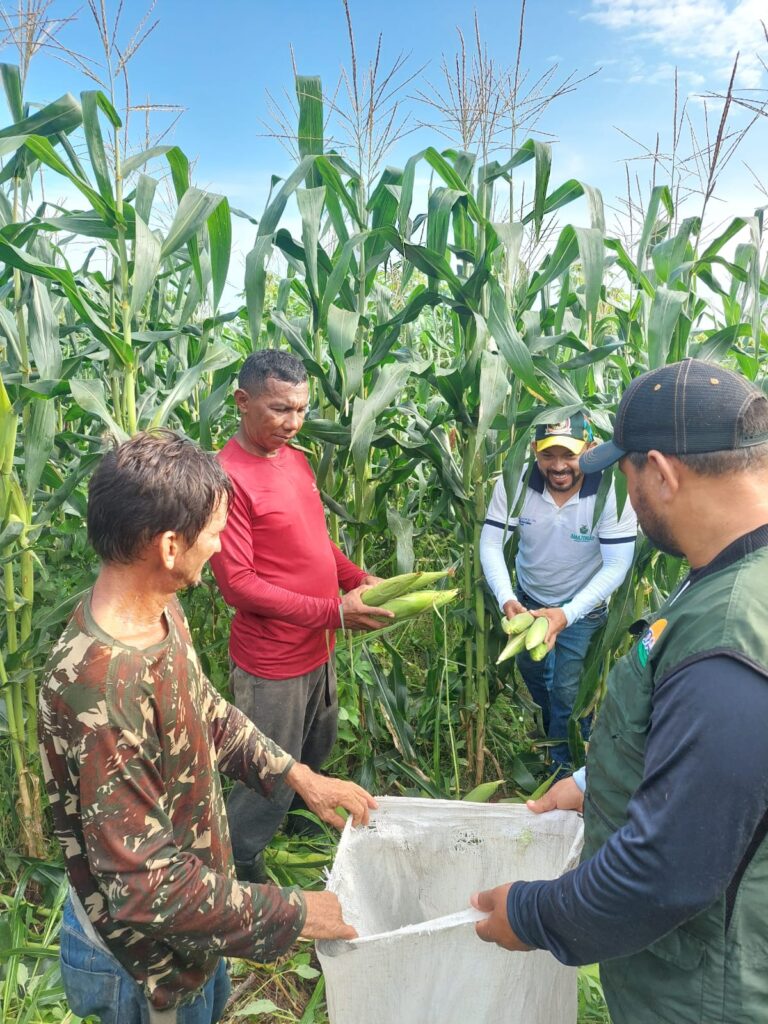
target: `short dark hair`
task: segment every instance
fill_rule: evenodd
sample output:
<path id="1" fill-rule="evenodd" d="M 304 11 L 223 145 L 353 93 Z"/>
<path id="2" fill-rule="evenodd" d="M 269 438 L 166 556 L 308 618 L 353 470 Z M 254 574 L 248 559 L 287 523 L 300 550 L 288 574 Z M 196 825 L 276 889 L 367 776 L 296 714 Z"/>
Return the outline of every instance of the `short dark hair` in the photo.
<path id="1" fill-rule="evenodd" d="M 105 454 L 90 482 L 87 516 L 88 539 L 103 562 L 129 564 L 137 560 L 149 542 L 160 533 L 171 530 L 182 536 L 188 545 L 192 545 L 208 522 L 223 497 L 229 502 L 233 493 L 232 482 L 214 456 L 186 438 L 167 428 L 139 433 Z"/>
<path id="2" fill-rule="evenodd" d="M 768 468 L 768 441 L 757 444 L 739 448 L 700 453 L 677 454 L 673 456 L 697 475 L 706 476 L 718 476 L 760 470 Z M 762 395 L 756 395 L 745 410 L 741 420 L 741 433 L 743 437 L 759 436 L 768 433 L 768 398 Z M 642 469 L 647 461 L 647 452 L 628 452 L 627 457 L 635 468 Z"/>
<path id="3" fill-rule="evenodd" d="M 241 367 L 238 379 L 239 387 L 252 396 L 258 395 L 265 389 L 267 379 L 271 377 L 295 385 L 304 384 L 307 380 L 307 373 L 301 361 L 290 353 L 275 349 L 264 349 L 248 356 Z"/>

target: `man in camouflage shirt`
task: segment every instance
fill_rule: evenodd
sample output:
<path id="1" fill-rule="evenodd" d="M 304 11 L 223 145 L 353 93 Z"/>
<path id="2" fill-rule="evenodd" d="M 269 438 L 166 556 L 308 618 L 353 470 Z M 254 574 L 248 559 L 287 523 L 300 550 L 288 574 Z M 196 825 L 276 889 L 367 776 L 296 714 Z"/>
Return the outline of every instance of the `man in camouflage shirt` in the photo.
<path id="1" fill-rule="evenodd" d="M 297 936 L 353 938 L 334 895 L 244 883 L 235 880 L 219 770 L 271 798 L 290 786 L 325 820 L 341 826 L 335 807 L 344 806 L 357 822 L 366 821 L 373 799 L 357 785 L 321 777 L 295 762 L 213 689 L 202 671 L 175 591 L 199 583 L 202 566 L 218 547 L 231 491 L 227 477 L 215 461 L 196 446 L 168 431 L 138 435 L 105 456 L 91 482 L 88 513 L 89 537 L 103 564 L 93 590 L 78 606 L 48 662 L 40 695 L 41 752 L 56 834 L 63 847 L 71 889 L 62 930 L 62 975 L 72 1010 L 79 1015 L 97 1014 L 104 1024 L 145 1024 L 149 1020 L 214 1024 L 230 990 L 221 956 L 269 960 L 286 951 Z"/>

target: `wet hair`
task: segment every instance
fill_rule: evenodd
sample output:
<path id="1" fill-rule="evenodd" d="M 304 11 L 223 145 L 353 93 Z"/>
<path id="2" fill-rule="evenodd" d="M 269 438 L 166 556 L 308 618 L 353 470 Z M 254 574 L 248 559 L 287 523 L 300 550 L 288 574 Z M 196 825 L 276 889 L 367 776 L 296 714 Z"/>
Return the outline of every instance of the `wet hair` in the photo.
<path id="1" fill-rule="evenodd" d="M 307 373 L 301 361 L 291 354 L 275 349 L 264 349 L 248 356 L 242 366 L 238 378 L 239 387 L 253 397 L 265 391 L 267 379 L 271 377 L 296 386 L 307 382 Z"/>
<path id="2" fill-rule="evenodd" d="M 768 469 L 768 442 L 763 441 L 757 444 L 734 449 L 690 454 L 671 455 L 699 476 L 719 476 Z M 758 394 L 745 410 L 740 424 L 742 437 L 761 436 L 768 434 L 768 398 Z M 647 462 L 647 453 L 631 452 L 626 456 L 634 467 L 641 470 Z"/>
<path id="3" fill-rule="evenodd" d="M 90 481 L 87 517 L 88 539 L 104 563 L 130 564 L 136 561 L 153 538 L 166 531 L 176 531 L 190 546 L 194 543 L 223 498 L 229 502 L 233 494 L 232 482 L 214 456 L 168 428 L 139 433 L 106 453 Z"/>

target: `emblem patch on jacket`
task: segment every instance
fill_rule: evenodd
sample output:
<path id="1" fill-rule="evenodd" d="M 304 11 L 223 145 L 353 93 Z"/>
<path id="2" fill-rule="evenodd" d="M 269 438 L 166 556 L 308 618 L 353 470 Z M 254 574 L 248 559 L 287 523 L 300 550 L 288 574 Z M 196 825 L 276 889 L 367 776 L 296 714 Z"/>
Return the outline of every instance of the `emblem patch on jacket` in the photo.
<path id="1" fill-rule="evenodd" d="M 642 636 L 638 644 L 637 650 L 640 663 L 643 668 L 647 664 L 650 654 L 657 640 L 667 625 L 667 620 L 662 618 L 655 621 Z"/>

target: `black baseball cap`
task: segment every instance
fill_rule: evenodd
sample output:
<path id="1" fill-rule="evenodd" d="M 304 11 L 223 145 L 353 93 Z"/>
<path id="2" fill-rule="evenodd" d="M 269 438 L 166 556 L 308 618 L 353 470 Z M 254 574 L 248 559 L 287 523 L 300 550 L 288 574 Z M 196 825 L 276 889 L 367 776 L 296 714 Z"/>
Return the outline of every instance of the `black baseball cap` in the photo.
<path id="1" fill-rule="evenodd" d="M 632 381 L 620 401 L 615 419 L 613 439 L 588 450 L 581 455 L 579 465 L 584 473 L 600 472 L 630 452 L 647 452 L 653 449 L 672 456 L 739 449 L 768 441 L 768 433 L 748 434 L 743 428 L 745 412 L 764 394 L 747 379 L 714 363 L 688 358 L 641 375 Z"/>
<path id="2" fill-rule="evenodd" d="M 565 420 L 555 423 L 540 424 L 536 426 L 534 437 L 535 446 L 537 451 L 543 451 L 550 447 L 561 446 L 566 448 L 575 455 L 579 455 L 584 449 L 586 444 L 593 440 L 591 424 L 583 413 L 579 412 Z"/>

